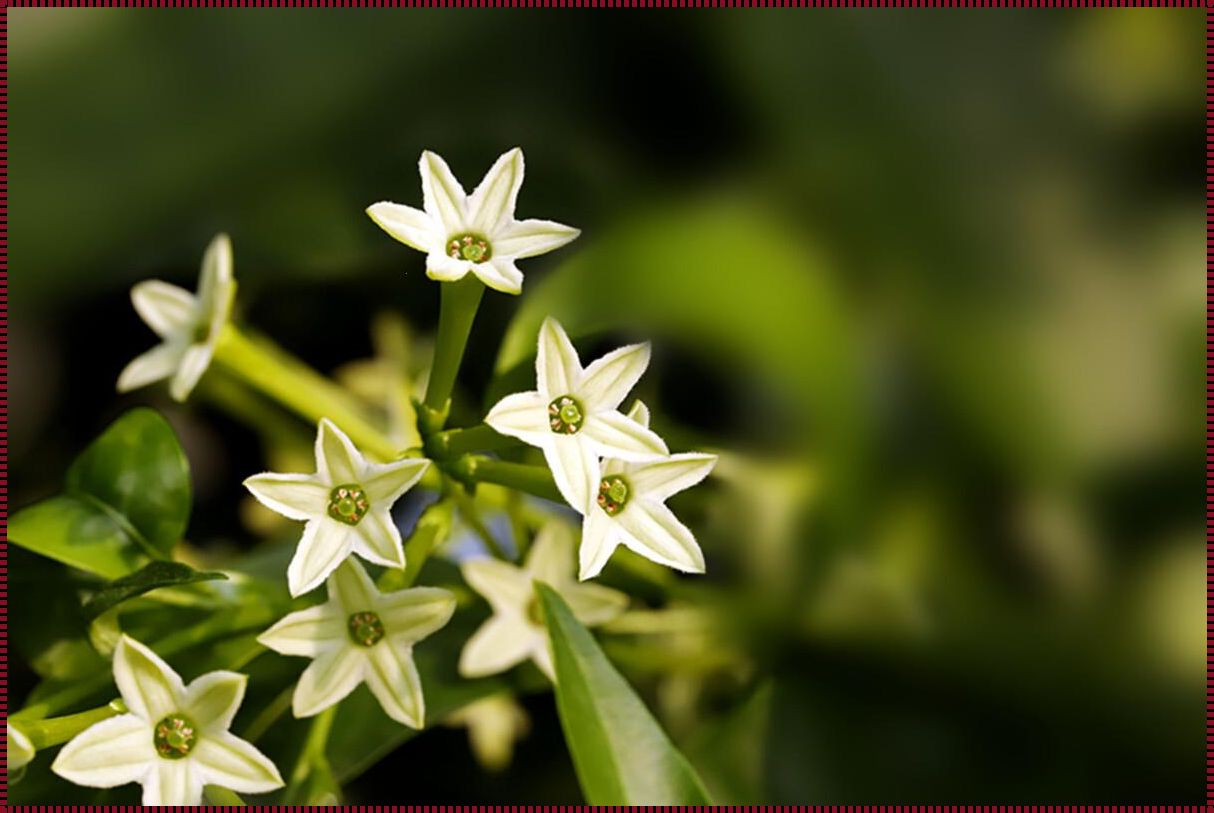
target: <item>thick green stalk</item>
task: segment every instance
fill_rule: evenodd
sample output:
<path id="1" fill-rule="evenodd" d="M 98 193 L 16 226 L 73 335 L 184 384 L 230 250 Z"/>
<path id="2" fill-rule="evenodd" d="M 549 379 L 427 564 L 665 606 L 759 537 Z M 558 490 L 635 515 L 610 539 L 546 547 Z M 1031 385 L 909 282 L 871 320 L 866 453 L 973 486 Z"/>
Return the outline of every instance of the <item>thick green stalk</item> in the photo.
<path id="1" fill-rule="evenodd" d="M 469 484 L 484 482 L 497 484 L 512 488 L 550 500 L 564 501 L 547 467 L 506 462 L 478 455 L 464 455 L 451 466 L 451 473 L 458 479 Z"/>
<path id="2" fill-rule="evenodd" d="M 52 718 L 24 721 L 19 726 L 20 730 L 28 736 L 35 749 L 43 749 L 66 742 L 93 725 L 106 719 L 126 712 L 126 707 L 120 699 L 116 699 L 103 706 L 75 714 Z"/>
<path id="3" fill-rule="evenodd" d="M 468 337 L 486 286 L 470 274 L 458 281 L 442 283 L 440 311 L 434 358 L 424 402 L 430 409 L 445 413 L 463 357 Z"/>

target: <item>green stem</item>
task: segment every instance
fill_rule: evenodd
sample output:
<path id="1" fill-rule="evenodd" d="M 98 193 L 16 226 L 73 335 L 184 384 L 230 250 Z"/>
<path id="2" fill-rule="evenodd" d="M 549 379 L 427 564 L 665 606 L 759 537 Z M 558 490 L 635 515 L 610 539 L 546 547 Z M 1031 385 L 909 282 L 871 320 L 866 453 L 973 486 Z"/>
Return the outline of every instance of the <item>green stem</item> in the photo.
<path id="1" fill-rule="evenodd" d="M 458 281 L 442 283 L 440 313 L 434 358 L 424 402 L 426 406 L 435 411 L 446 412 L 459 368 L 462 361 L 468 337 L 485 288 L 477 278 L 470 274 Z"/>
<path id="2" fill-rule="evenodd" d="M 473 484 L 479 482 L 492 483 L 512 488 L 550 500 L 563 501 L 550 472 L 546 467 L 506 462 L 477 455 L 464 455 L 455 462 L 451 468 L 453 476 L 466 483 Z"/>
<path id="3" fill-rule="evenodd" d="M 43 749 L 66 742 L 94 724 L 127 711 L 126 707 L 120 699 L 116 699 L 103 706 L 75 714 L 60 717 L 28 721 L 20 724 L 20 730 L 28 736 L 35 749 Z"/>
<path id="4" fill-rule="evenodd" d="M 213 785 L 209 785 L 203 790 L 208 802 L 215 805 L 231 807 L 241 807 L 247 805 L 239 795 L 228 789 Z"/>
<path id="5" fill-rule="evenodd" d="M 476 451 L 495 451 L 514 447 L 522 443 L 515 438 L 500 434 L 485 423 L 470 428 L 449 430 L 435 434 L 427 442 L 427 451 L 433 456 L 441 458 L 449 458 Z"/>
<path id="6" fill-rule="evenodd" d="M 217 345 L 215 359 L 223 367 L 260 392 L 312 423 L 328 418 L 341 428 L 362 451 L 370 453 L 384 462 L 402 457 L 402 451 L 386 437 L 385 433 L 371 423 L 339 387 L 298 360 L 264 340 L 247 336 L 232 324 L 224 327 Z"/>
<path id="7" fill-rule="evenodd" d="M 291 706 L 293 694 L 297 684 L 297 681 L 290 684 L 262 709 L 244 730 L 242 738 L 251 743 L 255 743 Z"/>

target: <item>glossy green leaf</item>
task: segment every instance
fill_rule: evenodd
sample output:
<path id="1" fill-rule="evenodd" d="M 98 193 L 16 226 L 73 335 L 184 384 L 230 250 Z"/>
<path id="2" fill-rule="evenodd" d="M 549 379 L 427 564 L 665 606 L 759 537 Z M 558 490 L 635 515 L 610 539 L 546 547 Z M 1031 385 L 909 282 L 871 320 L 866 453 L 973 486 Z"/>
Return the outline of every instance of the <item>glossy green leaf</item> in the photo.
<path id="1" fill-rule="evenodd" d="M 162 587 L 182 585 L 211 580 L 226 580 L 227 576 L 222 573 L 197 571 L 185 564 L 176 562 L 153 561 L 134 573 L 113 581 L 94 594 L 84 605 L 83 612 L 86 618 L 92 620 L 111 608 L 126 600 Z"/>
<path id="2" fill-rule="evenodd" d="M 562 725 L 586 800 L 594 805 L 711 804 L 702 782 L 684 756 L 678 751 L 624 678 L 614 668 L 586 628 L 581 625 L 558 594 L 546 585 L 536 584 L 552 648 L 557 679 L 556 700 Z"/>
<path id="3" fill-rule="evenodd" d="M 122 415 L 78 457 L 68 471 L 64 493 L 16 512 L 10 520 L 9 540 L 34 552 L 111 580 L 131 573 L 149 558 L 163 559 L 184 533 L 190 510 L 191 490 L 188 462 L 172 428 L 158 412 L 139 407 Z"/>

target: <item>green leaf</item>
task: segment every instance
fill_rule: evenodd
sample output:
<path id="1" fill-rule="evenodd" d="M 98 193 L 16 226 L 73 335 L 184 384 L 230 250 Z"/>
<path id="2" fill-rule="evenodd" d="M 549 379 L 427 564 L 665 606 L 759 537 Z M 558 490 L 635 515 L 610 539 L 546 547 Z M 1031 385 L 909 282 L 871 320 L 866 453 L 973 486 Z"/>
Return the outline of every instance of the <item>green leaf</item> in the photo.
<path id="1" fill-rule="evenodd" d="M 586 800 L 595 805 L 712 804 L 702 783 L 684 756 L 678 751 L 629 685 L 611 664 L 588 631 L 575 618 L 564 601 L 549 586 L 536 583 L 552 648 L 557 679 L 556 699 L 562 725 Z"/>
<path id="2" fill-rule="evenodd" d="M 34 552 L 108 579 L 126 576 L 150 558 L 163 559 L 183 535 L 190 511 L 191 491 L 188 463 L 174 432 L 165 419 L 153 410 L 139 407 L 122 415 L 77 458 L 67 473 L 65 493 L 20 510 L 10 519 L 9 540 Z"/>
<path id="3" fill-rule="evenodd" d="M 83 612 L 87 619 L 92 620 L 111 608 L 128 599 L 162 587 L 182 585 L 211 580 L 226 580 L 228 576 L 218 572 L 200 572 L 184 564 L 176 562 L 153 561 L 136 572 L 113 581 L 94 594 L 84 605 Z"/>

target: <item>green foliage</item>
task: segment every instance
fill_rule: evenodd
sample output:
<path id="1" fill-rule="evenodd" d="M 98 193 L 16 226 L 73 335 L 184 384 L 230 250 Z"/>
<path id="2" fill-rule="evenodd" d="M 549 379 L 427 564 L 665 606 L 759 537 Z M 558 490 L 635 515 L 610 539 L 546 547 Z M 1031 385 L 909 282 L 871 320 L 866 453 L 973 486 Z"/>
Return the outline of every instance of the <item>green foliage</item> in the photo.
<path id="1" fill-rule="evenodd" d="M 78 456 L 67 473 L 64 493 L 17 512 L 10 520 L 9 540 L 34 552 L 110 580 L 132 573 L 149 558 L 164 559 L 183 535 L 190 511 L 191 489 L 188 462 L 172 428 L 158 412 L 138 407 L 121 416 Z"/>
<path id="2" fill-rule="evenodd" d="M 83 606 L 83 612 L 86 618 L 91 620 L 128 599 L 138 596 L 161 587 L 176 586 L 214 580 L 226 580 L 227 576 L 218 572 L 200 572 L 184 564 L 176 562 L 153 561 L 136 572 L 113 581 L 94 594 Z"/>
<path id="3" fill-rule="evenodd" d="M 563 729 L 586 799 L 595 805 L 680 804 L 711 804 L 699 777 L 650 714 L 644 704 L 603 653 L 589 632 L 575 619 L 567 604 L 548 585 L 536 584 L 552 648 L 557 678 L 556 697 Z"/>

